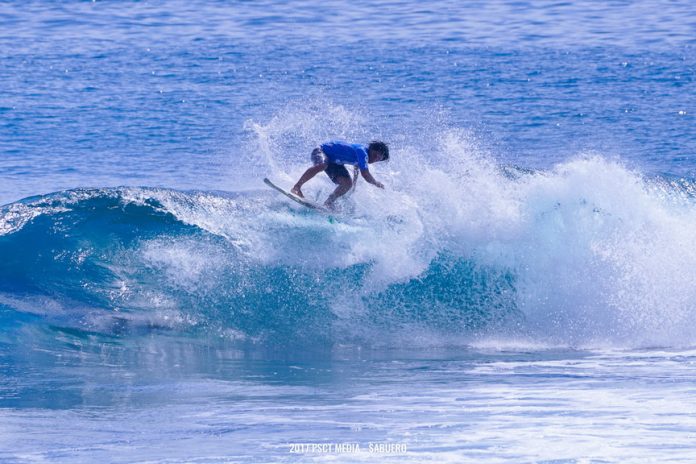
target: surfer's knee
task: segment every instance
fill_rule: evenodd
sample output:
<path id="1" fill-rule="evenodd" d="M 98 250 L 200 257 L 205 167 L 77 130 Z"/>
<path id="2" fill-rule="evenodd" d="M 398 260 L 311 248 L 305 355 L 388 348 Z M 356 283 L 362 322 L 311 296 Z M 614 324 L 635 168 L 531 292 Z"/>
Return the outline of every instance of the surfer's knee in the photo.
<path id="1" fill-rule="evenodd" d="M 336 178 L 336 183 L 340 186 L 348 189 L 352 187 L 353 183 L 353 182 L 350 177 L 340 176 Z"/>
<path id="2" fill-rule="evenodd" d="M 328 163 L 318 163 L 320 164 L 315 164 L 311 169 L 316 173 L 321 172 L 326 170 L 328 166 Z"/>

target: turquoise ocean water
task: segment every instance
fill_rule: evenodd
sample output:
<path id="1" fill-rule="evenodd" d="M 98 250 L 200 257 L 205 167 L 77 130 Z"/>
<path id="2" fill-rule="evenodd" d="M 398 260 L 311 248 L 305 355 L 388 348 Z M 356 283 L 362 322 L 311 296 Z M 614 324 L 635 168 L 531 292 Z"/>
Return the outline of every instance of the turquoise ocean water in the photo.
<path id="1" fill-rule="evenodd" d="M 281 1 L 123 1 L 6 1 L 0 5 L 0 462 L 434 462 L 693 462 L 696 457 L 696 327 L 696 18 L 690 1 L 535 2 Z M 362 143 L 378 138 L 391 144 L 391 161 L 371 167 L 384 192 L 362 182 L 331 217 L 303 209 L 262 185 L 265 175 L 289 188 L 308 165 L 312 147 L 334 137 Z M 321 201 L 333 187 L 319 176 L 303 189 L 310 198 Z"/>

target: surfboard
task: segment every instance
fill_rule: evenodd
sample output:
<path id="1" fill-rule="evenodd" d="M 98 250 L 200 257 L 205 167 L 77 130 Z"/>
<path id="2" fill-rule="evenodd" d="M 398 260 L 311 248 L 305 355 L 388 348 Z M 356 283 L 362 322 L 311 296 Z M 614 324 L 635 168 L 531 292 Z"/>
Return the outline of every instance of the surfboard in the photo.
<path id="1" fill-rule="evenodd" d="M 308 208 L 320 211 L 326 213 L 332 212 L 327 208 L 323 206 L 306 199 L 299 197 L 288 191 L 287 191 L 273 183 L 272 181 L 265 177 L 263 180 L 265 184 L 289 198 L 297 203 L 302 205 Z"/>

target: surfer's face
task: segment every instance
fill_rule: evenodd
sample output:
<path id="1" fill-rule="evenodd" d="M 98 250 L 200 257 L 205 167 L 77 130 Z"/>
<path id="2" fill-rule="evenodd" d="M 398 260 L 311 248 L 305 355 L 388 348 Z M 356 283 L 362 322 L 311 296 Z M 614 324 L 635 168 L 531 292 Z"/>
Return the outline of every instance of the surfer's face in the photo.
<path id="1" fill-rule="evenodd" d="M 384 158 L 382 153 L 378 151 L 374 150 L 370 150 L 368 154 L 368 163 L 372 163 L 376 162 L 383 161 Z"/>

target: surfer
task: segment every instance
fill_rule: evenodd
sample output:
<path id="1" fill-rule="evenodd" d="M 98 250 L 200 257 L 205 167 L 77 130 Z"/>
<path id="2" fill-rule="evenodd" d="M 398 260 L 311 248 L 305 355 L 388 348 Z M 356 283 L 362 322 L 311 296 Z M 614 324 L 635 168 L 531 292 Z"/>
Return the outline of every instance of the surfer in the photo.
<path id="1" fill-rule="evenodd" d="M 389 160 L 389 150 L 387 145 L 380 141 L 372 141 L 369 145 L 353 144 L 341 141 L 330 141 L 313 150 L 311 154 L 312 166 L 304 173 L 290 192 L 304 199 L 301 187 L 318 173 L 324 171 L 337 187 L 324 203 L 326 207 L 332 208 L 335 200 L 350 190 L 357 183 L 358 171 L 366 181 L 380 188 L 384 188 L 383 184 L 376 180 L 371 174 L 368 168 L 368 164 Z M 354 165 L 353 179 L 344 165 Z"/>

